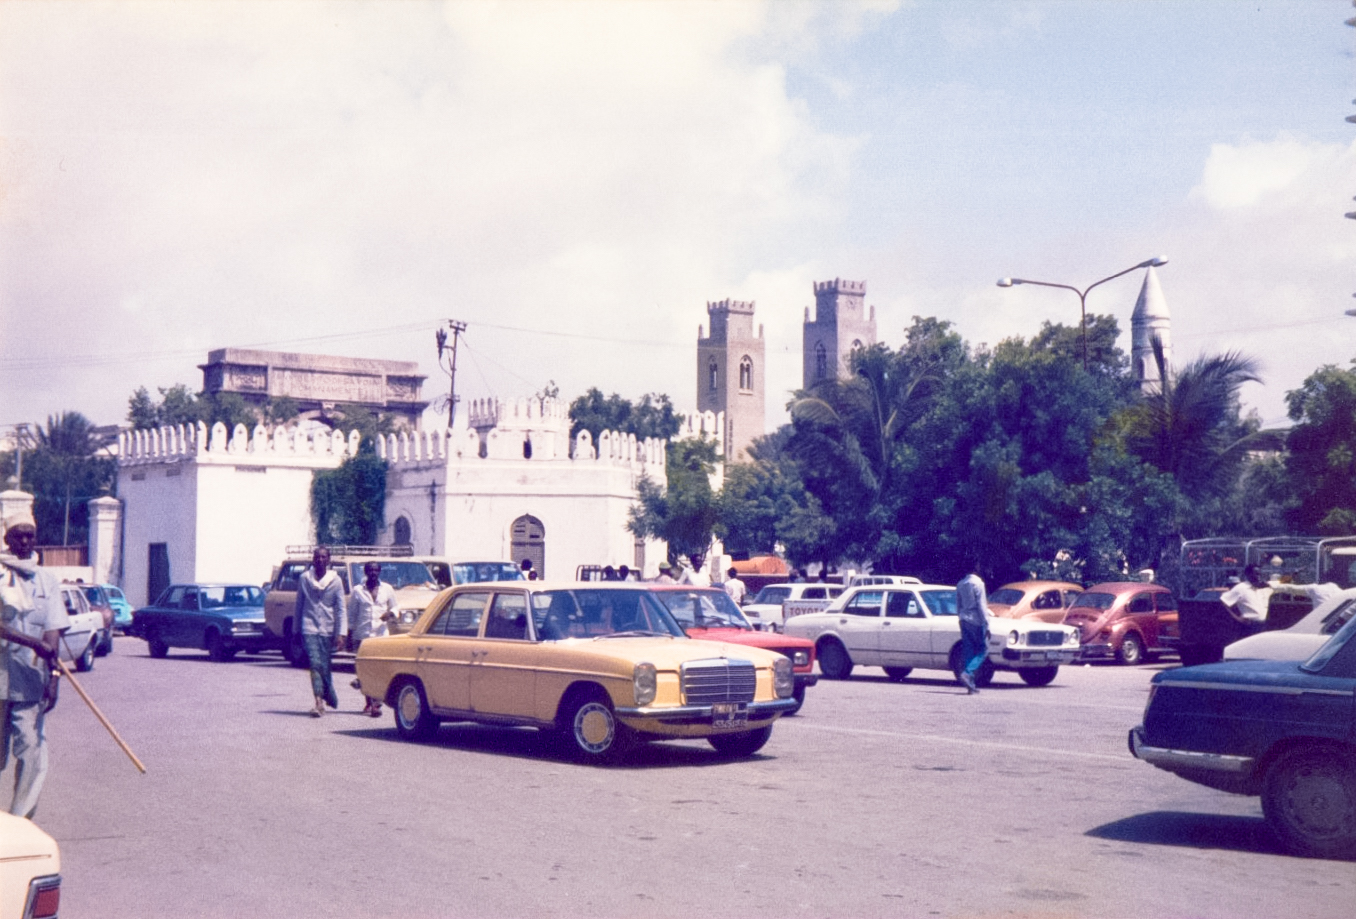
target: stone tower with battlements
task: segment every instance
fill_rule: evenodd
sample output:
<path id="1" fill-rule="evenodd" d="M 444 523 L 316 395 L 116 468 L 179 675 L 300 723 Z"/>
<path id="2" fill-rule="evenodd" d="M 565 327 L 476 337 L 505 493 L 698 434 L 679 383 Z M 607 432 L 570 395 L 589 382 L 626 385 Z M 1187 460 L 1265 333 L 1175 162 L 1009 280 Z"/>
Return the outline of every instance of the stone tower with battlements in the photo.
<path id="1" fill-rule="evenodd" d="M 723 439 L 726 447 L 725 458 L 727 462 L 747 460 L 746 451 L 751 442 L 765 433 L 765 343 L 761 324 L 755 332 L 753 321 L 754 301 L 726 300 L 706 304 L 711 326 L 709 337 L 699 325 L 697 356 L 697 407 L 699 412 L 711 412 L 724 415 Z"/>
<path id="2" fill-rule="evenodd" d="M 820 381 L 841 376 L 848 372 L 850 352 L 855 348 L 876 344 L 876 331 L 874 307 L 867 310 L 865 303 L 866 281 L 830 280 L 813 284 L 816 302 L 814 320 L 806 307 L 803 334 L 803 388 L 808 390 Z"/>

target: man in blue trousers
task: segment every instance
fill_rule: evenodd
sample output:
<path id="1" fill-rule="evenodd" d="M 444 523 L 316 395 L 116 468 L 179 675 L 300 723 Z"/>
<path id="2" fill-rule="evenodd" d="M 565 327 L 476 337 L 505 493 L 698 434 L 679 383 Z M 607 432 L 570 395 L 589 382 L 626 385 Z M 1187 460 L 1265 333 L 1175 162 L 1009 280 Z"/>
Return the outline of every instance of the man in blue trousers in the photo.
<path id="1" fill-rule="evenodd" d="M 973 565 L 970 573 L 957 584 L 957 608 L 961 631 L 962 667 L 959 677 L 969 695 L 978 693 L 975 674 L 986 660 L 989 634 L 988 620 L 992 615 L 987 605 L 986 585 L 975 570 L 979 566 Z"/>

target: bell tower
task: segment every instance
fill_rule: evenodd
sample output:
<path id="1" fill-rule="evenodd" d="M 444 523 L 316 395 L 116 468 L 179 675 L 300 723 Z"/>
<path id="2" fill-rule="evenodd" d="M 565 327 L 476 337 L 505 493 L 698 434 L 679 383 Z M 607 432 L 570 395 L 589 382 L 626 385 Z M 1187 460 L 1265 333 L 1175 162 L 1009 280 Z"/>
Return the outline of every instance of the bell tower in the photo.
<path id="1" fill-rule="evenodd" d="M 820 381 L 842 376 L 848 371 L 850 353 L 855 348 L 876 344 L 876 332 L 874 306 L 867 310 L 864 304 L 866 281 L 830 280 L 813 284 L 816 301 L 815 316 L 811 321 L 810 310 L 806 307 L 803 331 L 803 388 L 808 390 Z"/>
<path id="2" fill-rule="evenodd" d="M 726 445 L 726 463 L 747 460 L 746 449 L 752 441 L 765 433 L 765 343 L 761 324 L 755 334 L 753 325 L 754 301 L 726 300 L 706 303 L 711 326 L 709 337 L 699 325 L 697 356 L 697 407 L 700 412 L 724 413 L 724 441 Z"/>

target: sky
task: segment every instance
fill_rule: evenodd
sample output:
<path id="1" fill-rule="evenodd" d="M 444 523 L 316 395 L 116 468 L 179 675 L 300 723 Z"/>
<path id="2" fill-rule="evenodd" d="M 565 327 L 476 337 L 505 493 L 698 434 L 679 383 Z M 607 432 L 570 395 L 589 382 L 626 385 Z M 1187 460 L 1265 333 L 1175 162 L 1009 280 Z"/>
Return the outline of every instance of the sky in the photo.
<path id="1" fill-rule="evenodd" d="M 1188 2 L 617 2 L 82 2 L 0 1 L 0 428 L 76 409 L 99 425 L 124 422 L 131 392 L 183 384 L 198 390 L 208 350 L 243 347 L 419 361 L 430 400 L 447 391 L 433 336 L 450 319 L 466 323 L 455 384 L 463 399 L 528 397 L 554 384 L 566 400 L 592 387 L 631 398 L 666 392 L 681 410 L 696 408 L 696 339 L 709 301 L 753 299 L 766 342 L 768 429 L 786 421 L 785 405 L 801 380 L 801 325 L 817 280 L 865 280 L 881 342 L 898 347 L 914 315 L 944 318 L 975 347 L 1035 334 L 1043 322 L 1078 323 L 1078 299 L 1071 291 L 995 285 L 1005 275 L 1083 287 L 1154 256 L 1171 319 L 1174 363 L 1235 349 L 1260 360 L 1264 382 L 1244 387 L 1244 404 L 1270 426 L 1287 423 L 1285 396 L 1322 364 L 1349 365 L 1356 352 L 1356 221 L 1343 219 L 1356 192 L 1356 128 L 1353 9 L 1347 0 Z M 1091 291 L 1088 311 L 1117 317 L 1125 351 L 1141 271 Z"/>

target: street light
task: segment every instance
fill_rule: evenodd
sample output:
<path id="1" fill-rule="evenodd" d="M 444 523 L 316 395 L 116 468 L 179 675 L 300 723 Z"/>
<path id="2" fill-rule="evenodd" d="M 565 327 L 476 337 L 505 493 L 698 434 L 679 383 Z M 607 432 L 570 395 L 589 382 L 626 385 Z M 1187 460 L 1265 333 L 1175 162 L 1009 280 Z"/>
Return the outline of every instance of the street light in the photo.
<path id="1" fill-rule="evenodd" d="M 1082 290 L 1069 285 L 1019 278 L 1002 278 L 997 282 L 997 286 L 1006 288 L 1024 284 L 1059 288 L 1069 290 L 1078 295 L 1080 299 L 1082 340 L 1082 357 L 1084 370 L 1088 370 L 1088 350 L 1086 312 L 1086 296 L 1094 288 L 1106 282 L 1142 268 L 1163 266 L 1169 261 L 1164 257 L 1160 256 L 1148 260 L 1097 281 Z"/>

